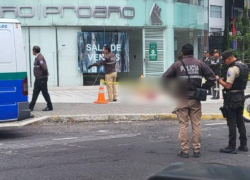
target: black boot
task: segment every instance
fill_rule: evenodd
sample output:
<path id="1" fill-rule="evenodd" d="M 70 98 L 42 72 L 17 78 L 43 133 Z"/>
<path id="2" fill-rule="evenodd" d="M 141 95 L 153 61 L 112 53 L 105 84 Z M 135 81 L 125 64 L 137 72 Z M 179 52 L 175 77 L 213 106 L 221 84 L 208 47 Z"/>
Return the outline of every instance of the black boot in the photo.
<path id="1" fill-rule="evenodd" d="M 236 148 L 228 147 L 227 147 L 223 149 L 220 149 L 220 152 L 223 153 L 233 154 L 237 154 L 237 152 Z"/>
<path id="2" fill-rule="evenodd" d="M 181 150 L 179 150 L 178 155 L 179 156 L 183 158 L 189 158 L 189 154 L 187 153 L 185 153 Z"/>
<path id="3" fill-rule="evenodd" d="M 238 149 L 239 151 L 248 152 L 248 148 L 247 145 L 242 145 L 238 147 Z"/>
<path id="4" fill-rule="evenodd" d="M 219 98 L 215 97 L 210 98 L 213 100 L 217 100 Z"/>
<path id="5" fill-rule="evenodd" d="M 46 107 L 46 108 L 41 111 L 53 111 L 53 108 Z"/>
<path id="6" fill-rule="evenodd" d="M 200 152 L 196 152 L 195 154 L 195 151 L 193 157 L 197 158 L 201 157 L 201 153 Z"/>

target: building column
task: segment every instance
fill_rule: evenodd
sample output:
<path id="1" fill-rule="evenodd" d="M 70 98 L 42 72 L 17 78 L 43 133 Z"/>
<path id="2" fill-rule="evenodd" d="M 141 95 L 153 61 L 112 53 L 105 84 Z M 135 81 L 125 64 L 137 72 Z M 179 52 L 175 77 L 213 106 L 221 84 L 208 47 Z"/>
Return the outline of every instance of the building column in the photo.
<path id="1" fill-rule="evenodd" d="M 164 18 L 167 18 L 167 27 L 164 31 L 164 50 L 165 48 L 164 55 L 164 68 L 165 72 L 175 61 L 174 50 L 174 1 L 172 0 L 170 0 L 166 2 L 167 8 L 167 17 Z"/>
<path id="2" fill-rule="evenodd" d="M 194 30 L 193 35 L 193 39 L 194 43 L 193 41 L 194 47 L 194 57 L 198 59 L 199 58 L 198 55 L 198 47 L 199 49 L 198 44 L 198 32 Z"/>

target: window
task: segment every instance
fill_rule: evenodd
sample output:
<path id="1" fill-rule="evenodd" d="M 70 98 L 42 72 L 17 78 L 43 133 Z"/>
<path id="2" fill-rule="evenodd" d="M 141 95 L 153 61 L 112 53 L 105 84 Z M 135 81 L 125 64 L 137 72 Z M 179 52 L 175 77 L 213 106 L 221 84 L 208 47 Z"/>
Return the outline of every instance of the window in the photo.
<path id="1" fill-rule="evenodd" d="M 197 5 L 198 4 L 198 0 L 176 0 L 176 2 L 186 3 L 190 4 L 194 4 Z"/>
<path id="2" fill-rule="evenodd" d="M 205 6 L 203 5 L 208 4 L 207 0 L 175 0 L 175 2 L 185 3 L 201 6 Z M 207 5 L 206 6 L 207 8 Z"/>
<path id="3" fill-rule="evenodd" d="M 1 54 L 0 59 L 0 67 L 3 64 L 9 63 L 10 65 L 13 61 L 14 63 L 15 58 L 14 53 L 11 52 L 15 52 L 15 48 L 13 34 L 7 29 L 0 29 L 0 40 L 1 38 L 0 45 L 0 50 Z M 10 24 L 9 26 L 11 26 Z"/>
<path id="4" fill-rule="evenodd" d="M 204 6 L 204 0 L 198 0 L 198 5 L 200 6 Z"/>
<path id="5" fill-rule="evenodd" d="M 210 28 L 210 35 L 213 36 L 222 36 L 222 29 L 220 28 Z"/>
<path id="6" fill-rule="evenodd" d="M 221 6 L 217 6 L 211 5 L 210 8 L 210 17 L 217 18 L 222 18 L 222 7 Z"/>
<path id="7" fill-rule="evenodd" d="M 235 7 L 235 16 L 238 17 L 242 18 L 243 14 L 243 10 L 244 9 Z"/>

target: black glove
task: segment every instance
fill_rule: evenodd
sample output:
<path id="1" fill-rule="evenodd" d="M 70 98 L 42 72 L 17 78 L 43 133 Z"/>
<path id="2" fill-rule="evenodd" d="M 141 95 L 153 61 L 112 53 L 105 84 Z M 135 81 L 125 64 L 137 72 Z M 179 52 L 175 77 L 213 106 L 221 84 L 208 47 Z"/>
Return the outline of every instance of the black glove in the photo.
<path id="1" fill-rule="evenodd" d="M 90 69 L 94 66 L 92 65 L 90 65 L 89 64 L 88 69 Z"/>

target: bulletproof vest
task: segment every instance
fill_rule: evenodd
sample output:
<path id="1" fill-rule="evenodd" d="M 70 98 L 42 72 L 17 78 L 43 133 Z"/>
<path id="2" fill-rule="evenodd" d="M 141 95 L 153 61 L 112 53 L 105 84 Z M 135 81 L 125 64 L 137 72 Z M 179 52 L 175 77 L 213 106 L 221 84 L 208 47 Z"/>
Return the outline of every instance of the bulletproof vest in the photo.
<path id="1" fill-rule="evenodd" d="M 232 89 L 230 90 L 245 90 L 247 85 L 248 79 L 248 73 L 249 69 L 247 65 L 243 63 L 240 63 L 236 61 L 236 62 L 233 63 L 229 66 L 231 67 L 236 66 L 240 69 L 240 73 L 239 77 L 236 78 L 232 86 Z"/>

